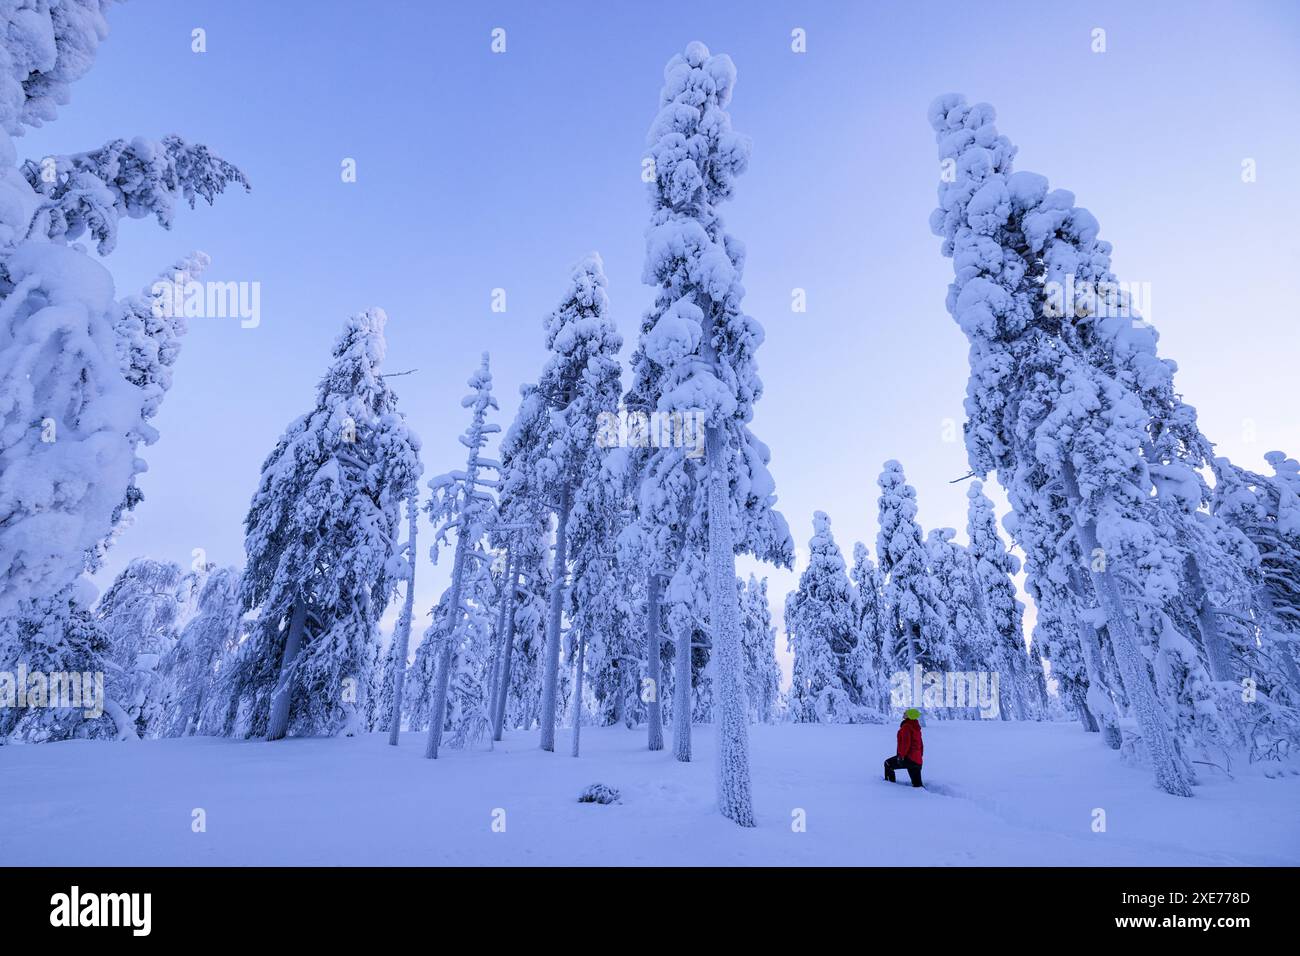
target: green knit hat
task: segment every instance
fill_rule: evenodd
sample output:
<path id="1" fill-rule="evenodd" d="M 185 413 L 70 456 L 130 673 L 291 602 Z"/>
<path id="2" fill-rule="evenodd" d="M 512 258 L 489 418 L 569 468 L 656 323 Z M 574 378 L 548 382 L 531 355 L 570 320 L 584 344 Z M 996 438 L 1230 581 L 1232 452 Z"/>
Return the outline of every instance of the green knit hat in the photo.
<path id="1" fill-rule="evenodd" d="M 921 715 L 919 709 L 913 708 L 909 708 L 904 713 L 904 717 L 908 719 L 919 720 Z"/>

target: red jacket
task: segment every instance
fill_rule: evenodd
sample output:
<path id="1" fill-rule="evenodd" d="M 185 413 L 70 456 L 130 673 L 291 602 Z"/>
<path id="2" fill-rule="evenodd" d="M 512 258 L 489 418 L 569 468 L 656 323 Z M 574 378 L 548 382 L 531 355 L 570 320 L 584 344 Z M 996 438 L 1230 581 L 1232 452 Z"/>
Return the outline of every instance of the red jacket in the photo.
<path id="1" fill-rule="evenodd" d="M 899 757 L 905 758 L 920 766 L 923 762 L 923 746 L 921 726 L 917 720 L 904 718 L 897 733 L 897 753 Z"/>

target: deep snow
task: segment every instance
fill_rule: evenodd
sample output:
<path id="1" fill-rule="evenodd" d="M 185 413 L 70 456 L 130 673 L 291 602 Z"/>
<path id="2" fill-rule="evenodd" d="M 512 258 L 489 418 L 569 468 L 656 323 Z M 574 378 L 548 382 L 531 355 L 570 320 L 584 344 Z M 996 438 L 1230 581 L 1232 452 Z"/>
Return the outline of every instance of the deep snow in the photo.
<path id="1" fill-rule="evenodd" d="M 880 762 L 893 750 L 894 726 L 762 725 L 750 727 L 758 828 L 742 830 L 715 811 L 712 727 L 695 727 L 697 761 L 686 765 L 644 749 L 645 730 L 584 727 L 582 758 L 538 750 L 536 733 L 514 733 L 493 752 L 444 750 L 437 762 L 423 759 L 422 734 L 404 734 L 399 748 L 388 747 L 385 735 L 269 742 L 198 738 L 137 742 L 78 741 L 0 748 L 0 858 L 10 865 L 468 864 L 1075 865 L 1300 864 L 1300 774 L 1269 780 L 1247 767 L 1232 781 L 1206 775 L 1193 800 L 1164 795 L 1152 785 L 1149 770 L 1129 767 L 1076 724 L 976 722 L 930 723 L 926 732 L 926 792 L 879 780 Z M 580 804 L 579 792 L 597 781 L 621 790 L 620 805 Z M 206 810 L 206 832 L 191 831 L 194 808 Z M 1106 832 L 1093 832 L 1094 808 L 1106 812 Z M 792 829 L 795 809 L 806 811 L 806 833 Z M 496 810 L 505 810 L 505 832 L 492 830 Z"/>

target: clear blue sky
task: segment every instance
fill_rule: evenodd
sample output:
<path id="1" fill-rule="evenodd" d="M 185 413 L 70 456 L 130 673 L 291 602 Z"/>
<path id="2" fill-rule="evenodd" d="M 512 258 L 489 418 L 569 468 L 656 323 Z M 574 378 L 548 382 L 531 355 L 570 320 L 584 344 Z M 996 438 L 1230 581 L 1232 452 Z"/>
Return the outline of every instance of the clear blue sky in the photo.
<path id="1" fill-rule="evenodd" d="M 738 70 L 732 122 L 754 140 L 751 166 L 725 210 L 729 229 L 748 244 L 746 307 L 768 330 L 759 359 L 766 390 L 753 425 L 770 447 L 781 504 L 804 555 L 814 509 L 827 511 L 847 560 L 856 539 L 875 544 L 876 477 L 888 457 L 904 462 L 925 525 L 964 528 L 966 455 L 958 437 L 967 372 L 965 340 L 943 307 L 951 271 L 927 225 L 939 169 L 925 110 L 933 95 L 954 90 L 997 106 L 1000 127 L 1020 148 L 1016 168 L 1039 171 L 1098 215 L 1120 279 L 1149 283 L 1162 353 L 1180 362 L 1179 384 L 1222 452 L 1256 469 L 1270 448 L 1300 452 L 1297 392 L 1300 188 L 1300 16 L 1294 3 L 814 3 L 440 3 L 174 2 L 135 0 L 110 12 L 110 38 L 56 122 L 18 142 L 20 156 L 82 150 L 119 136 L 179 134 L 208 144 L 247 171 L 255 190 L 178 216 L 174 231 L 128 222 L 109 264 L 122 295 L 145 285 L 177 255 L 200 248 L 214 258 L 208 279 L 261 282 L 261 326 L 243 330 L 235 320 L 193 320 L 141 484 L 148 498 L 102 574 L 104 586 L 132 555 L 188 561 L 197 546 L 219 563 L 242 563 L 242 520 L 263 459 L 288 421 L 304 411 L 346 314 L 376 304 L 389 312 L 389 369 L 420 371 L 397 381 L 404 408 L 424 440 L 427 474 L 458 466 L 464 379 L 489 349 L 506 424 L 544 359 L 541 320 L 563 291 L 570 263 L 592 248 L 604 255 L 613 310 L 630 348 L 653 291 L 639 284 L 648 207 L 639 167 L 666 60 L 695 38 L 733 57 Z M 441 588 L 446 569 L 428 570 L 418 591 L 422 614 Z M 794 578 L 778 573 L 771 584 L 775 613 Z M 808 312 L 791 313 L 791 289 L 807 290 Z M 190 52 L 192 28 L 207 30 L 207 53 Z M 340 162 L 355 158 L 359 182 L 341 182 Z M 507 53 L 490 52 L 494 27 L 507 30 Z M 807 53 L 790 51 L 792 29 L 807 31 Z M 489 310 L 495 287 L 507 290 L 507 313 Z M 1242 159 L 1256 160 L 1258 182 L 1241 182 Z M 1106 29 L 1107 52 L 1091 52 L 1093 28 Z"/>

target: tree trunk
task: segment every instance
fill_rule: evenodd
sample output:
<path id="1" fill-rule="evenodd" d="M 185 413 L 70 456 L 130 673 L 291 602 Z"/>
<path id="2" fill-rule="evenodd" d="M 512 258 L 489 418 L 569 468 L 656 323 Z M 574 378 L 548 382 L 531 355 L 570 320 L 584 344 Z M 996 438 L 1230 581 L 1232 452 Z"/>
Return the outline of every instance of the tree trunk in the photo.
<path id="1" fill-rule="evenodd" d="M 512 673 L 512 662 L 515 626 L 514 613 L 519 585 L 519 572 L 516 561 L 516 566 L 511 573 L 508 593 L 505 598 L 508 603 L 500 673 L 498 680 L 498 693 L 494 711 L 493 740 L 498 742 L 502 739 L 505 715 Z"/>
<path id="2" fill-rule="evenodd" d="M 425 758 L 437 759 L 445 719 L 454 641 L 461 617 L 461 596 L 469 541 L 461 516 L 462 525 L 458 530 L 450 598 L 447 611 L 447 618 L 441 640 L 434 680 L 434 695 L 430 712 L 430 725 L 426 745 Z"/>
<path id="3" fill-rule="evenodd" d="M 409 565 L 406 594 L 393 637 L 397 645 L 394 655 L 394 683 L 390 716 L 389 744 L 394 746 L 398 744 L 400 732 L 407 657 L 409 649 L 409 637 L 413 614 L 415 574 L 417 559 L 416 547 L 418 518 L 418 500 L 413 492 L 407 501 L 408 519 L 408 559 Z"/>
<path id="4" fill-rule="evenodd" d="M 302 637 L 305 627 L 307 611 L 306 601 L 299 596 L 292 610 L 281 666 L 279 678 L 272 700 L 267 736 L 268 741 L 282 739 L 287 734 L 292 694 L 290 683 L 291 670 L 301 650 Z"/>
<path id="5" fill-rule="evenodd" d="M 661 684 L 660 610 L 662 579 L 656 571 L 650 570 L 647 579 L 646 654 L 646 671 L 651 697 L 647 704 L 648 749 L 654 751 L 663 750 L 663 740 L 660 697 Z"/>
<path id="6" fill-rule="evenodd" d="M 1106 688 L 1105 674 L 1100 637 L 1095 627 L 1088 621 L 1076 613 L 1080 644 L 1088 674 L 1089 687 L 1086 693 L 1088 704 L 1110 749 L 1119 750 L 1122 744 L 1122 735 L 1118 726 L 1115 705 Z M 1076 566 L 1069 569 L 1069 582 L 1071 591 L 1080 598 L 1080 603 L 1087 604 L 1087 589 L 1081 572 Z"/>
<path id="7" fill-rule="evenodd" d="M 1114 574 L 1106 559 L 1099 570 L 1093 556 L 1104 553 L 1099 544 L 1094 520 L 1081 514 L 1082 502 L 1073 463 L 1067 456 L 1063 466 L 1062 476 L 1074 515 L 1074 525 L 1083 560 L 1087 561 L 1099 604 L 1106 616 L 1107 626 L 1126 693 L 1139 724 L 1159 786 L 1172 795 L 1191 796 L 1192 792 L 1175 749 L 1175 743 L 1165 722 L 1164 713 L 1147 667 L 1135 629 Z"/>
<path id="8" fill-rule="evenodd" d="M 582 722 L 583 706 L 583 674 L 585 658 L 585 640 L 583 635 L 579 633 L 577 639 L 576 672 L 573 712 L 572 743 L 572 757 L 578 757 L 580 750 L 580 731 Z"/>
<path id="9" fill-rule="evenodd" d="M 1046 675 L 1044 671 L 1041 657 L 1036 652 L 1031 644 L 1030 651 L 1030 663 L 1039 707 L 1040 719 L 1047 720 L 1052 712 L 1050 699 L 1047 687 Z"/>
<path id="10" fill-rule="evenodd" d="M 748 750 L 748 727 L 738 600 L 735 579 L 735 558 L 726 467 L 725 435 L 717 425 L 706 428 L 706 452 L 708 464 L 708 554 L 712 659 L 717 682 L 715 720 L 718 754 L 717 780 L 719 808 L 723 815 L 744 827 L 755 827 Z"/>
<path id="11" fill-rule="evenodd" d="M 1073 696 L 1077 714 L 1086 733 L 1094 733 L 1099 732 L 1100 728 L 1092 712 L 1087 703 L 1086 694 L 1076 683 L 1073 689 Z"/>
<path id="12" fill-rule="evenodd" d="M 1094 713 L 1107 744 L 1111 749 L 1119 750 L 1122 744 L 1122 735 L 1119 729 L 1114 702 L 1105 688 L 1101 663 L 1101 649 L 1099 637 L 1095 628 L 1085 621 L 1079 621 L 1079 627 L 1081 644 L 1089 676 L 1087 695 L 1090 708 Z"/>
<path id="13" fill-rule="evenodd" d="M 674 755 L 678 761 L 687 762 L 691 761 L 692 685 L 691 647 L 693 631 L 688 623 L 685 632 L 674 635 L 674 694 L 673 717 Z"/>
<path id="14" fill-rule="evenodd" d="M 555 734 L 558 674 L 564 589 L 567 572 L 567 521 L 570 508 L 571 484 L 566 480 L 562 485 L 558 513 L 554 555 L 552 588 L 543 658 L 541 709 L 539 720 L 541 749 L 554 752 L 555 747 Z"/>
<path id="15" fill-rule="evenodd" d="M 626 709 L 624 668 L 619 667 L 619 660 L 614 660 L 613 665 L 615 672 L 615 686 L 614 709 L 611 725 L 615 726 L 624 722 Z"/>
<path id="16" fill-rule="evenodd" d="M 497 696 L 500 685 L 500 675 L 506 620 L 509 608 L 508 592 L 512 589 L 513 559 L 512 548 L 507 544 L 501 587 L 498 598 L 499 608 L 497 622 L 493 637 L 494 648 L 491 660 L 489 696 L 489 714 L 494 725 L 497 706 Z"/>
<path id="17" fill-rule="evenodd" d="M 1232 657 L 1228 642 L 1221 629 L 1214 608 L 1214 603 L 1206 588 L 1198 559 L 1189 552 L 1185 558 L 1186 576 L 1192 587 L 1196 607 L 1198 627 L 1205 649 L 1208 668 L 1212 681 L 1219 682 L 1233 680 Z"/>

